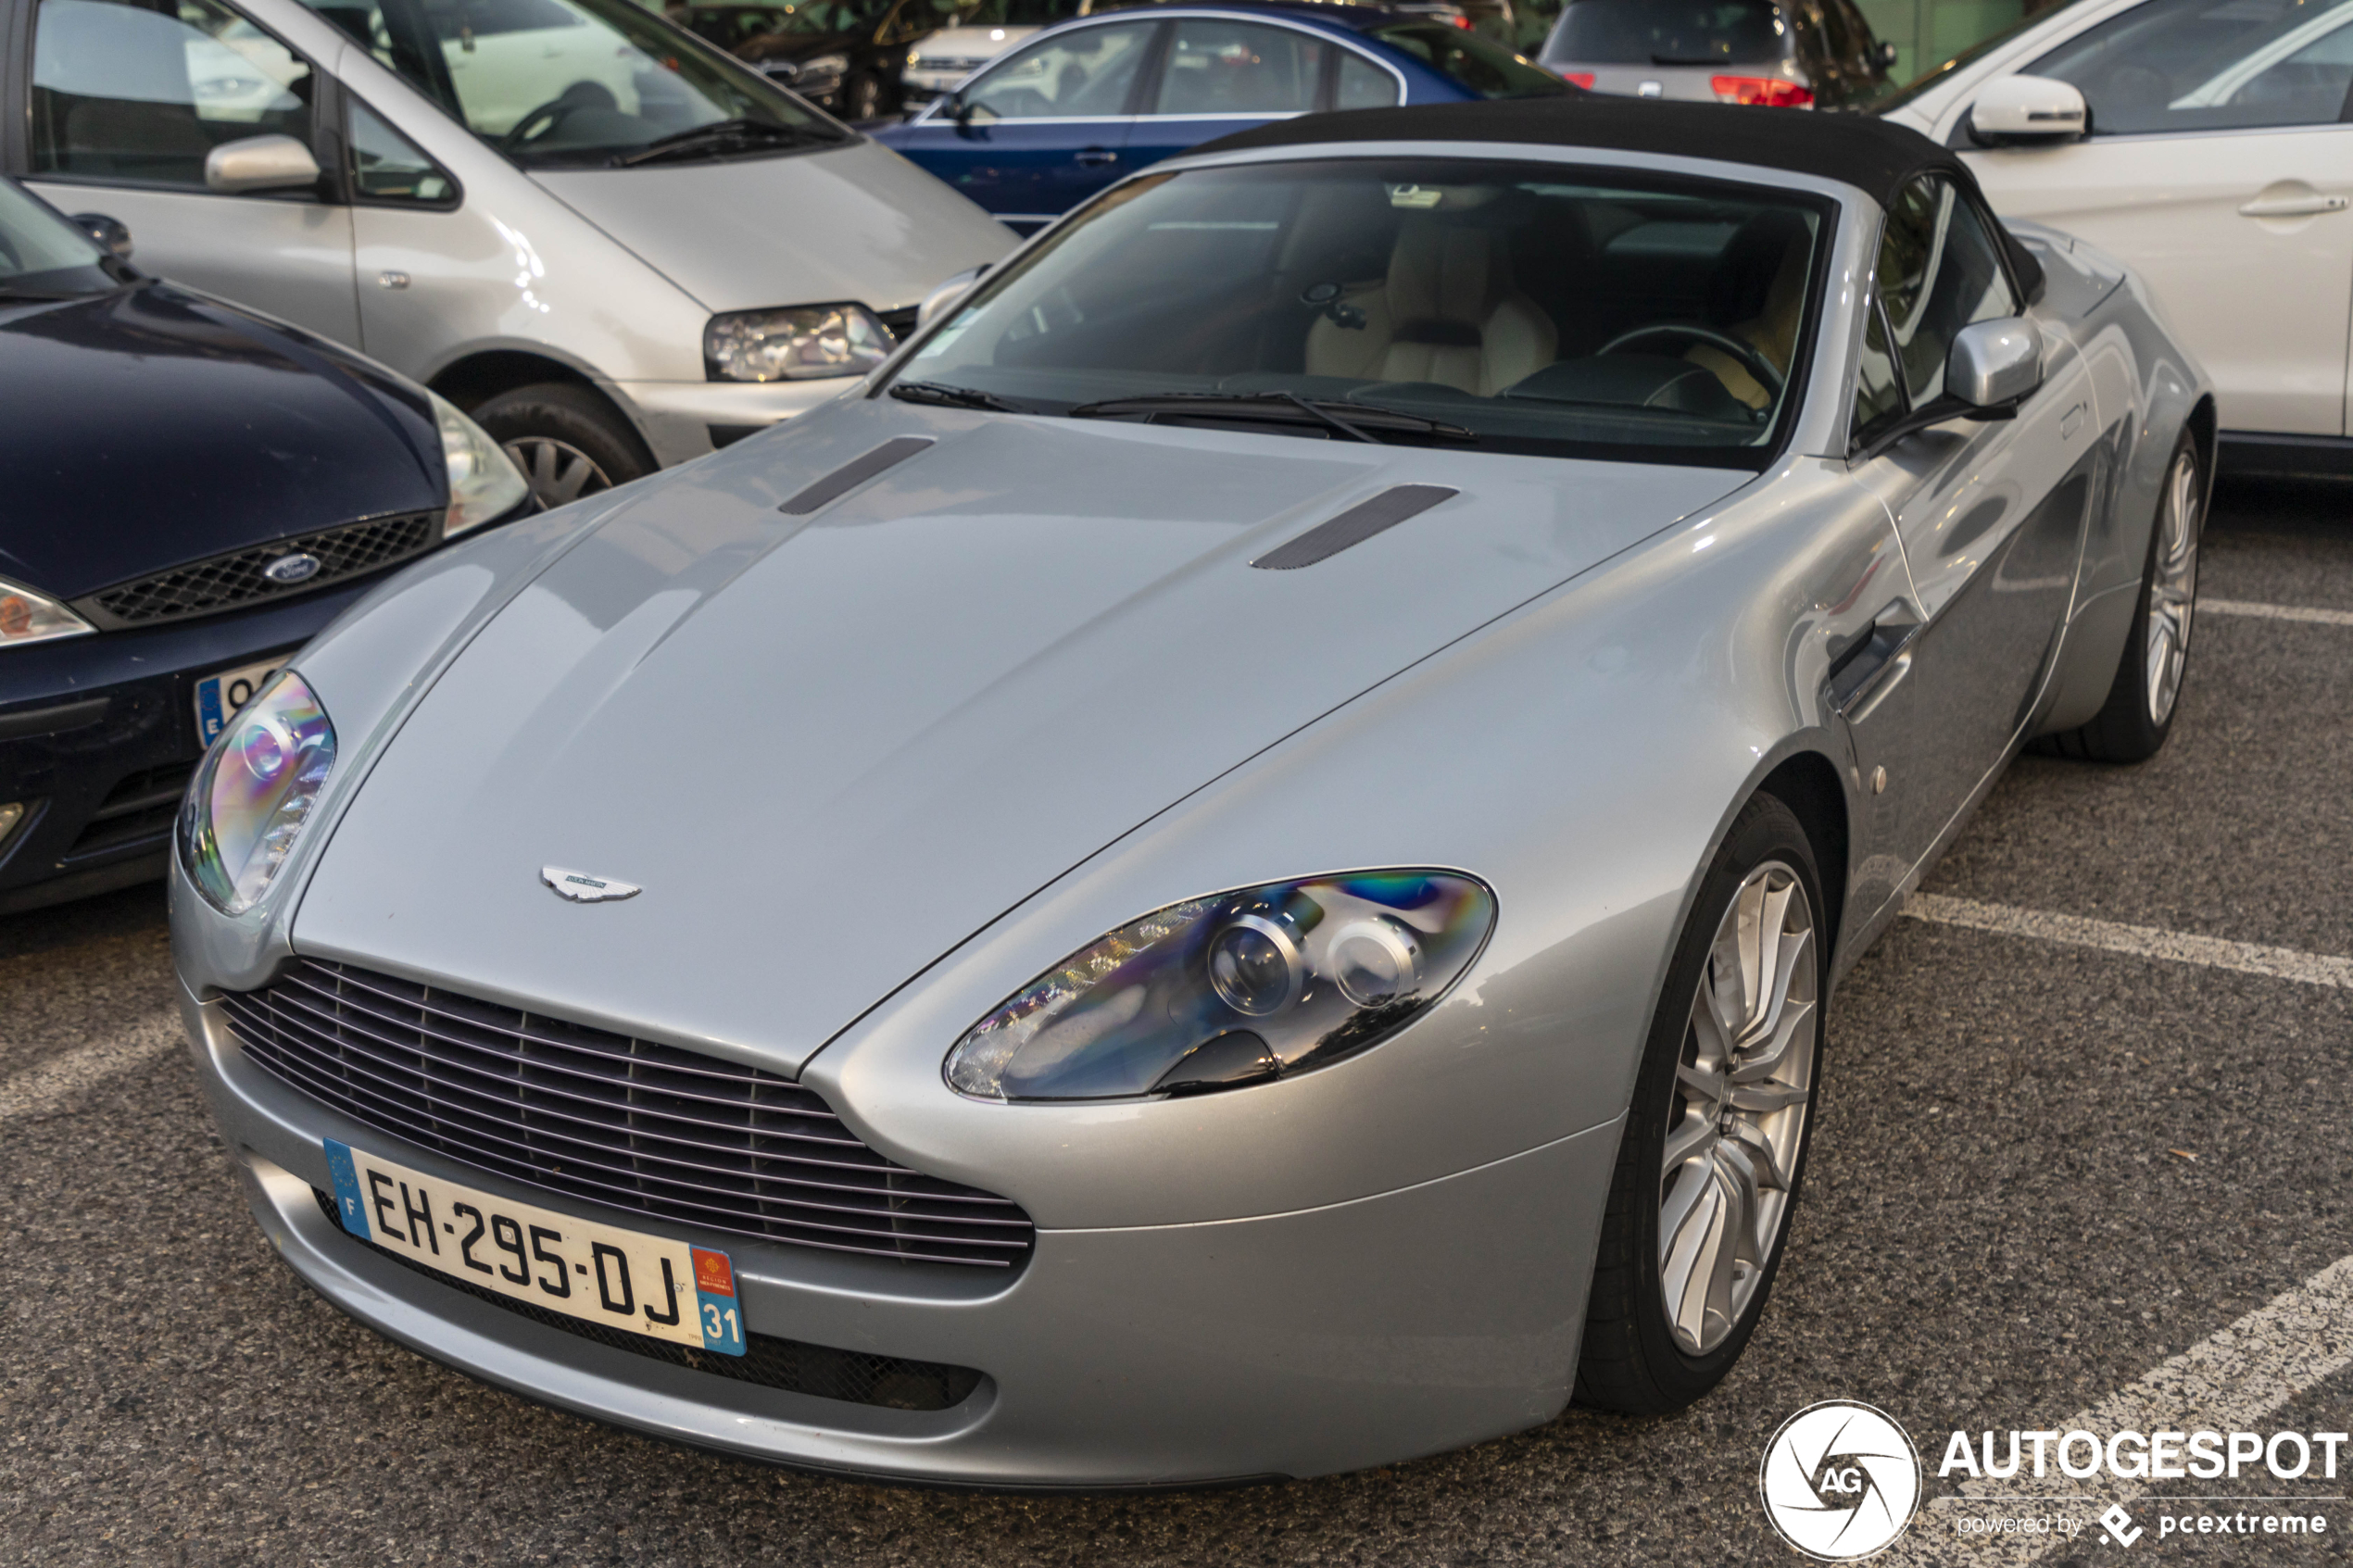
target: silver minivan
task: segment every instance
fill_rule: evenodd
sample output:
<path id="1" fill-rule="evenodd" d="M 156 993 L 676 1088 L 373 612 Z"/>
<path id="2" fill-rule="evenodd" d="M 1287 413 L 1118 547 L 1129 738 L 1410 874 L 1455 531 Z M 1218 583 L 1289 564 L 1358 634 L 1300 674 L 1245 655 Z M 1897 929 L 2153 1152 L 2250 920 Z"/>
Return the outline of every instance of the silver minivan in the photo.
<path id="1" fill-rule="evenodd" d="M 1014 237 L 962 195 L 631 0 L 0 0 L 0 165 L 95 232 L 134 246 L 141 268 L 265 310 L 364 350 L 463 407 L 515 456 L 544 501 L 553 505 L 714 449 L 830 397 L 884 359 L 926 291 L 946 276 L 1007 254 Z"/>
<path id="2" fill-rule="evenodd" d="M 1877 39 L 1855 0 L 1566 0 L 1541 49 L 1541 63 L 1577 85 L 1600 93 L 1787 107 L 1841 108 L 1867 102 L 1886 92 L 1895 51 Z"/>

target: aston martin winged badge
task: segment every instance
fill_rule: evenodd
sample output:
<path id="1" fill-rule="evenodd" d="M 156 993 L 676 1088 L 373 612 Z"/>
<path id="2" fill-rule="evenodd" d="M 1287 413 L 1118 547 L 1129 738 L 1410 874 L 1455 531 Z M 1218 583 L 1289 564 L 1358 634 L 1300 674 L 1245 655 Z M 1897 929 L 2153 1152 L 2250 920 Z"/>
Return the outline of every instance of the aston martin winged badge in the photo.
<path id="1" fill-rule="evenodd" d="M 642 890 L 638 885 L 611 879 L 600 878 L 554 866 L 542 867 L 541 878 L 557 894 L 572 901 L 586 903 L 624 899 L 634 897 Z"/>

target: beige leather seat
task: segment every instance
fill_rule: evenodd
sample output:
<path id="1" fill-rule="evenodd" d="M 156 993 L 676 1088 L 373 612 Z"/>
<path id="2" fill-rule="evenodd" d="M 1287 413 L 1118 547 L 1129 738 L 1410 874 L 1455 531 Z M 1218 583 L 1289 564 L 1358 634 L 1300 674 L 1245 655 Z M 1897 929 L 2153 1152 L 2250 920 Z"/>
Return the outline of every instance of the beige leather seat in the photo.
<path id="1" fill-rule="evenodd" d="M 1340 303 L 1365 312 L 1362 327 L 1347 328 L 1327 318 L 1318 319 L 1310 329 L 1304 358 L 1307 374 L 1381 381 L 1436 383 L 1489 396 L 1554 361 L 1557 348 L 1554 326 L 1544 311 L 1514 285 L 1501 232 L 1448 221 L 1439 213 L 1416 213 L 1405 218 L 1383 281 L 1345 294 Z"/>
<path id="2" fill-rule="evenodd" d="M 1728 247 L 1725 259 L 1710 287 L 1710 314 L 1723 329 L 1755 348 L 1785 376 L 1792 365 L 1805 304 L 1804 294 L 1812 245 L 1811 232 L 1793 212 L 1775 211 L 1752 219 Z M 1705 344 L 1692 345 L 1682 357 L 1711 370 L 1733 395 L 1754 408 L 1764 408 L 1771 400 L 1769 393 L 1736 358 Z"/>

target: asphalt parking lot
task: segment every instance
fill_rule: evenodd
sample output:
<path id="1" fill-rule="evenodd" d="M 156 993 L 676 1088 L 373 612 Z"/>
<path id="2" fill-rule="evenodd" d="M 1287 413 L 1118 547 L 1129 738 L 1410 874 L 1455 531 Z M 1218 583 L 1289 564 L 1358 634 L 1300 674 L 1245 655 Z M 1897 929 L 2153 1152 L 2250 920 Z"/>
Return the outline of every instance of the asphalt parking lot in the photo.
<path id="1" fill-rule="evenodd" d="M 470 1382 L 360 1329 L 308 1294 L 249 1222 L 179 1050 L 160 894 L 147 888 L 0 924 L 0 1562 L 657 1564 L 1796 1562 L 1760 1512 L 1755 1481 L 1765 1441 L 1791 1412 L 1828 1397 L 1869 1400 L 1909 1427 L 1932 1472 L 1951 1429 L 2048 1429 L 2137 1388 L 2189 1412 L 2234 1398 L 2262 1429 L 2353 1430 L 2353 1313 L 2312 1278 L 2353 1253 L 2353 487 L 2245 482 L 2223 489 L 2207 539 L 2200 620 L 2181 721 L 2158 759 L 2132 770 L 2022 758 L 1926 889 L 1978 922 L 1905 918 L 1846 982 L 1830 1014 L 1829 1070 L 1807 1195 L 1766 1323 L 1729 1383 L 1683 1417 L 1641 1422 L 1573 1411 L 1541 1430 L 1366 1474 L 1205 1494 L 999 1498 L 852 1485 L 713 1459 L 598 1427 Z M 2328 1516 L 2332 1534 L 2293 1545 L 2196 1536 L 2122 1549 L 2084 1534 L 1984 1548 L 1953 1534 L 1950 1505 L 1927 1509 L 1896 1555 L 1914 1562 L 2296 1562 L 2353 1557 L 2353 1473 L 2338 1483 L 2166 1484 L 2170 1493 L 2292 1493 Z M 2160 1370 L 2277 1298 L 2298 1291 L 2276 1393 Z M 2340 611 L 2341 619 L 2280 619 L 2263 607 Z"/>

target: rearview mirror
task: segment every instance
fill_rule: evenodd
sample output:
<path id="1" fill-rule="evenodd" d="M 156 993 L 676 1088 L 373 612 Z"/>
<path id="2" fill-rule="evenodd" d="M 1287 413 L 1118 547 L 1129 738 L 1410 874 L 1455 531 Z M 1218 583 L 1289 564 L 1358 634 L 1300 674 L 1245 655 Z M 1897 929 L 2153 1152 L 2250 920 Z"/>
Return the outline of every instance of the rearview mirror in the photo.
<path id="1" fill-rule="evenodd" d="M 971 291 L 989 269 L 987 263 L 955 274 L 934 287 L 918 307 L 917 328 L 922 327 L 950 310 Z"/>
<path id="2" fill-rule="evenodd" d="M 1982 145 L 2049 144 L 2080 139 L 2090 132 L 2090 110 L 2080 90 L 2071 83 L 2047 78 L 2020 75 L 1997 79 L 1983 89 L 1969 112 L 1969 129 L 1972 139 Z"/>
<path id="3" fill-rule="evenodd" d="M 320 179 L 321 171 L 309 148 L 294 136 L 268 133 L 220 144 L 211 148 L 205 160 L 205 182 L 209 190 L 228 194 L 312 185 Z"/>
<path id="4" fill-rule="evenodd" d="M 1963 329 L 1956 335 L 1947 360 L 1945 394 L 1974 411 L 2007 414 L 2040 386 L 2043 347 L 2038 328 L 2024 317 L 2010 317 L 1980 321 Z"/>

